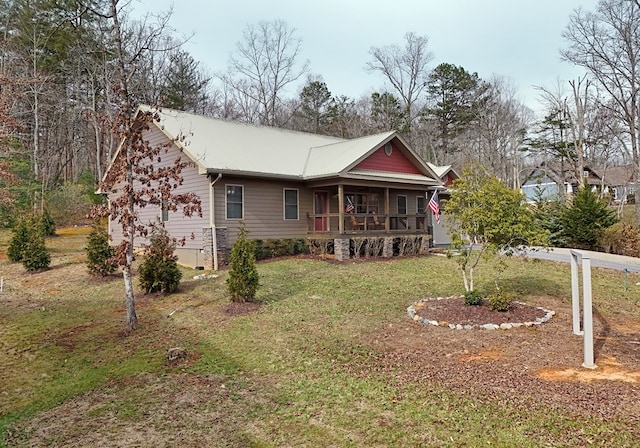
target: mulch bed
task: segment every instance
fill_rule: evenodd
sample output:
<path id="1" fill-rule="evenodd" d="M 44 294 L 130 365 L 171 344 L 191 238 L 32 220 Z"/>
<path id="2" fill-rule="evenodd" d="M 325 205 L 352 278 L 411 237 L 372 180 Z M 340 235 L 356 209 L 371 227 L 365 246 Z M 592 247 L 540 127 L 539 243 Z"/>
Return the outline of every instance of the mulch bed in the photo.
<path id="1" fill-rule="evenodd" d="M 414 306 L 417 315 L 425 319 L 453 324 L 470 325 L 495 324 L 499 325 L 503 323 L 519 323 L 532 322 L 545 316 L 546 311 L 529 305 L 518 302 L 513 302 L 511 307 L 508 311 L 502 312 L 492 311 L 485 301 L 480 305 L 475 306 L 471 305 L 465 305 L 464 298 L 458 297 L 440 299 L 438 300 L 421 301 Z"/>

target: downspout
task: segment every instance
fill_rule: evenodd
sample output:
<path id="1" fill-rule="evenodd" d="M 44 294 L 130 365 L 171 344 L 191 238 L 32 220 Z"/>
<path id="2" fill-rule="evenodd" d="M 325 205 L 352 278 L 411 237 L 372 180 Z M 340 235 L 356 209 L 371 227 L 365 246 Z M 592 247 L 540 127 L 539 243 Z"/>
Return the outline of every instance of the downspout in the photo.
<path id="1" fill-rule="evenodd" d="M 215 189 L 214 184 L 222 177 L 222 173 L 218 173 L 217 178 L 212 181 L 210 185 L 211 185 L 209 202 L 209 214 L 210 226 L 212 234 L 212 244 L 213 268 L 216 272 L 218 269 L 218 257 L 217 238 L 217 234 L 215 222 L 215 213 L 214 209 L 215 203 L 214 199 Z"/>

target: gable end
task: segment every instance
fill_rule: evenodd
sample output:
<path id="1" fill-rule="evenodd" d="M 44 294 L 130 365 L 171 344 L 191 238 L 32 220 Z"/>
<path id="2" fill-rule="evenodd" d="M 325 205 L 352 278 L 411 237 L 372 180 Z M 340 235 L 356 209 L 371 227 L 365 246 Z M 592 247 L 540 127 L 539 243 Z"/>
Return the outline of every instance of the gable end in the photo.
<path id="1" fill-rule="evenodd" d="M 388 142 L 386 152 L 384 145 L 379 148 L 354 168 L 356 170 L 363 170 L 382 171 L 409 174 L 423 174 L 406 156 L 399 148 L 396 144 Z M 388 145 L 392 145 L 390 152 Z"/>

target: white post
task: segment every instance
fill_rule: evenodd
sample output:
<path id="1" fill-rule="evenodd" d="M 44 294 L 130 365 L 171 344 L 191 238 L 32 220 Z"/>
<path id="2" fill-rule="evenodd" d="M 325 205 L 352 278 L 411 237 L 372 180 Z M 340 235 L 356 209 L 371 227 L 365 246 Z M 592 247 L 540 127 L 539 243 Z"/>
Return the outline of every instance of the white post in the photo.
<path id="1" fill-rule="evenodd" d="M 593 326 L 592 296 L 591 275 L 591 267 L 590 258 L 583 256 L 582 258 L 583 282 L 583 310 L 584 354 L 584 363 L 581 365 L 586 368 L 593 369 L 597 368 L 594 362 Z"/>
<path id="2" fill-rule="evenodd" d="M 578 251 L 571 250 L 572 296 L 572 310 L 573 330 L 574 334 L 583 335 L 583 341 L 584 361 L 581 367 L 592 369 L 598 368 L 594 361 L 593 326 L 592 291 L 591 278 L 591 265 L 590 258 Z M 583 313 L 583 331 L 580 331 L 579 281 L 578 276 L 578 260 L 582 265 Z"/>
<path id="3" fill-rule="evenodd" d="M 583 333 L 580 327 L 580 309 L 579 298 L 578 255 L 572 251 L 570 252 L 571 258 L 571 267 L 572 289 L 572 310 L 573 332 L 576 335 L 582 335 Z"/>

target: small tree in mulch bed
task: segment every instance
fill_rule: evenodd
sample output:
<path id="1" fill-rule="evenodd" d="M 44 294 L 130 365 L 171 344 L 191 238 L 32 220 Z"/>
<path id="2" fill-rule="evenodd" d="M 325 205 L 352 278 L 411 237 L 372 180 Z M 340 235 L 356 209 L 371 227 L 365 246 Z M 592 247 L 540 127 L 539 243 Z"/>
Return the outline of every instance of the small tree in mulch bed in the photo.
<path id="1" fill-rule="evenodd" d="M 548 245 L 548 232 L 539 226 L 526 202 L 523 194 L 506 186 L 497 178 L 487 173 L 480 165 L 466 167 L 461 177 L 454 182 L 450 190 L 452 195 L 443 209 L 451 225 L 449 232 L 455 252 L 453 256 L 458 261 L 466 292 L 474 291 L 474 269 L 482 259 L 496 255 L 511 254 L 520 247 L 532 245 Z"/>
<path id="2" fill-rule="evenodd" d="M 255 261 L 255 249 L 254 242 L 248 239 L 248 232 L 242 222 L 237 239 L 233 245 L 229 260 L 230 268 L 229 276 L 227 280 L 227 286 L 233 302 L 246 302 L 254 300 L 259 284 L 259 277 Z"/>

